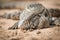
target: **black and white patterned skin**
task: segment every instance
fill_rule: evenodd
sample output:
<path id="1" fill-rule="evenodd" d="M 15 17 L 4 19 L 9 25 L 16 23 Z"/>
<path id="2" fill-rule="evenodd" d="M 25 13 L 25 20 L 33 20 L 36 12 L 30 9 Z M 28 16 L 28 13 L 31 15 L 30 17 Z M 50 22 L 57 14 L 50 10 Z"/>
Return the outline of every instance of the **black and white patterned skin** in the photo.
<path id="1" fill-rule="evenodd" d="M 25 8 L 25 9 L 20 15 L 20 19 L 18 24 L 18 28 L 27 29 L 25 30 L 29 29 L 33 29 L 40 28 L 38 29 L 42 28 L 47 27 L 49 26 L 49 22 L 48 18 L 50 17 L 48 10 L 41 4 L 31 4 L 29 5 Z"/>
<path id="2" fill-rule="evenodd" d="M 14 24 L 15 26 L 12 26 L 10 29 L 18 29 L 19 28 L 25 29 L 28 30 L 28 29 L 41 29 L 41 28 L 46 28 L 50 26 L 50 24 L 53 24 L 55 22 L 55 18 L 53 18 L 54 16 L 57 17 L 57 15 L 54 14 L 57 13 L 57 10 L 59 11 L 58 9 L 56 10 L 56 9 L 53 9 L 53 8 L 52 9 L 50 8 L 50 9 L 45 8 L 42 4 L 30 4 L 30 5 L 28 5 L 25 9 L 25 10 L 23 10 L 23 12 L 21 12 L 21 14 L 20 14 L 20 18 L 19 18 L 20 20 L 18 21 L 18 24 L 17 23 Z M 54 11 L 55 11 L 55 12 Z M 59 14 L 59 13 L 58 14 Z M 54 20 L 53 19 L 54 19 Z M 53 22 L 52 22 L 53 21 Z M 16 26 L 17 25 L 17 26 Z"/>

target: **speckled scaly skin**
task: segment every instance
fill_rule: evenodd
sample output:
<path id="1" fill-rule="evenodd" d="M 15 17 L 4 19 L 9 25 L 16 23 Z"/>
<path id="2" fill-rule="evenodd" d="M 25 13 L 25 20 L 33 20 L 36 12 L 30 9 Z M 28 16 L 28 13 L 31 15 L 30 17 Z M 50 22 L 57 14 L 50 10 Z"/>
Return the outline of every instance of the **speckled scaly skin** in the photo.
<path id="1" fill-rule="evenodd" d="M 20 19 L 18 24 L 18 28 L 27 29 L 25 30 L 31 29 L 35 29 L 40 28 L 38 29 L 42 28 L 49 27 L 49 22 L 48 18 L 50 17 L 48 10 L 41 4 L 32 4 L 28 5 L 25 9 L 20 15 Z"/>
<path id="2" fill-rule="evenodd" d="M 15 28 L 19 27 L 18 28 L 27 30 L 30 29 L 37 29 L 46 28 L 50 26 L 50 23 L 56 19 L 53 20 L 52 17 L 57 17 L 57 16 L 53 14 L 56 13 L 57 13 L 57 10 L 55 9 L 51 10 L 53 9 L 49 9 L 45 8 L 42 4 L 32 4 L 28 5 L 25 9 L 20 15 L 20 19 L 17 25 L 19 26 L 16 27 L 14 26 L 10 28 L 13 29 L 15 27 Z M 55 12 L 52 13 L 52 11 L 56 11 Z M 51 17 L 51 21 L 50 19 Z M 16 25 L 15 23 L 14 25 Z M 59 14 L 60 13 L 58 13 L 58 14 Z"/>

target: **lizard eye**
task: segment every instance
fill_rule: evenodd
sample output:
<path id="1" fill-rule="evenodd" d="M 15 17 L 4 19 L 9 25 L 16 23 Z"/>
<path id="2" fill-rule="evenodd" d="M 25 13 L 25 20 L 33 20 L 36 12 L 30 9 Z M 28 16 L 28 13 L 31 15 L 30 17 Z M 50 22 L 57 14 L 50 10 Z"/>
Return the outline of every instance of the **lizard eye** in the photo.
<path id="1" fill-rule="evenodd" d="M 45 13 L 45 17 L 48 17 L 48 15 L 49 14 Z"/>
<path id="2" fill-rule="evenodd" d="M 45 13 L 45 17 L 48 17 L 49 15 L 49 13 L 47 9 L 46 9 Z"/>

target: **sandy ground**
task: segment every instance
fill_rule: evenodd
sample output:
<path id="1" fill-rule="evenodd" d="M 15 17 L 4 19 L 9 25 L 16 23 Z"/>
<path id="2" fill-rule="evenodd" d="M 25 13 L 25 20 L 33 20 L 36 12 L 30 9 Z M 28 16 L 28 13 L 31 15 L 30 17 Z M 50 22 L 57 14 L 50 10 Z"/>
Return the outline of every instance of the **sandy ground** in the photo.
<path id="1" fill-rule="evenodd" d="M 49 28 L 45 29 L 35 30 L 31 32 L 30 31 L 24 32 L 23 33 L 20 29 L 14 30 L 0 30 L 0 40 L 60 40 L 60 28 L 59 27 L 55 27 L 53 28 Z"/>

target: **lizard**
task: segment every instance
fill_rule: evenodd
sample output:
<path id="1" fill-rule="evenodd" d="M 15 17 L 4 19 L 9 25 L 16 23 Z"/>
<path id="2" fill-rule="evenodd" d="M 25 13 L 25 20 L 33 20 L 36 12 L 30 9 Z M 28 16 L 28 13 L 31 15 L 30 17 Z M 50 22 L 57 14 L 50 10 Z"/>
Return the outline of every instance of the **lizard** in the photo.
<path id="1" fill-rule="evenodd" d="M 19 14 L 19 16 L 17 17 L 19 20 L 17 23 L 14 24 L 11 28 L 8 28 L 8 29 L 18 29 L 19 28 L 28 30 L 28 29 L 36 29 L 39 28 L 40 29 L 41 28 L 49 27 L 50 21 L 52 21 L 52 17 L 58 17 L 60 15 L 59 12 L 60 12 L 60 10 L 57 9 L 53 9 L 51 8 L 51 9 L 47 9 L 47 8 L 45 8 L 42 4 L 30 4 L 30 5 L 28 5 L 25 9 L 25 10 L 23 10 L 23 12 L 21 14 Z M 16 13 L 14 13 L 15 16 L 17 16 L 17 14 Z M 12 16 L 12 19 L 13 19 L 13 16 Z M 51 17 L 51 20 L 50 20 L 50 17 Z M 8 14 L 11 15 L 11 14 Z M 19 17 L 20 16 L 20 18 Z M 58 14 L 57 13 L 58 13 Z M 16 14 L 16 15 L 15 14 Z M 57 14 L 57 15 L 56 14 Z"/>
<path id="2" fill-rule="evenodd" d="M 32 4 L 28 5 L 25 9 L 26 10 L 22 10 L 24 11 L 20 14 L 20 19 L 18 23 L 18 27 L 17 25 L 18 28 L 29 30 L 27 29 L 35 29 L 40 28 L 38 29 L 43 28 L 47 27 L 45 28 L 49 27 L 49 19 L 50 15 L 47 9 L 41 4 Z M 15 26 L 12 28 L 12 27 L 8 29 L 13 29 Z M 16 24 L 16 23 L 15 22 L 15 24 Z"/>

